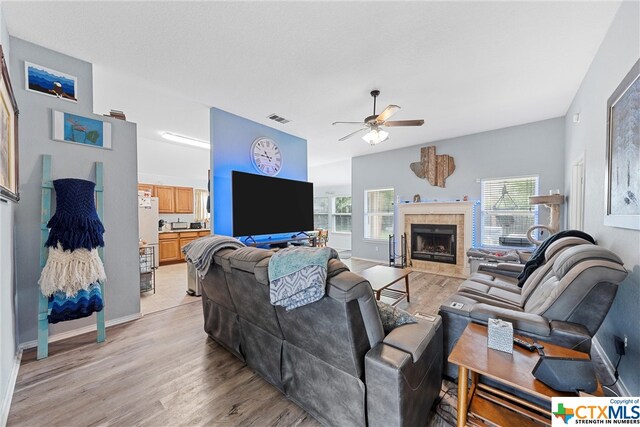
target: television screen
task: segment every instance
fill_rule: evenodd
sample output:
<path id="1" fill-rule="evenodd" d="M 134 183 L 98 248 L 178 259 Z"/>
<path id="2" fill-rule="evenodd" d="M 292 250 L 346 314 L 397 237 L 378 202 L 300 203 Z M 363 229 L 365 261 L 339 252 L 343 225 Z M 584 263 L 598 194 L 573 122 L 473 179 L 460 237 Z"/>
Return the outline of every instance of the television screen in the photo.
<path id="1" fill-rule="evenodd" d="M 254 236 L 268 234 L 308 231 L 314 229 L 313 214 L 313 184 L 305 182 L 232 171 L 232 198 L 233 236 Z"/>

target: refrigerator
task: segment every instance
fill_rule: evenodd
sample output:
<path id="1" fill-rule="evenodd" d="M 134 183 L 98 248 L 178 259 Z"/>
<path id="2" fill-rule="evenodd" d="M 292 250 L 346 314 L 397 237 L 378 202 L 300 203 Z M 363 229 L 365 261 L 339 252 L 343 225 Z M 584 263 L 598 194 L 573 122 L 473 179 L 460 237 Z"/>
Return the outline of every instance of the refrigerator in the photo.
<path id="1" fill-rule="evenodd" d="M 159 235 L 158 233 L 159 229 L 158 224 L 159 222 L 158 197 L 148 197 L 145 195 L 139 195 L 138 199 L 139 205 L 139 211 L 138 215 L 139 223 L 139 238 L 147 243 L 147 245 L 154 247 L 154 267 L 159 267 Z"/>

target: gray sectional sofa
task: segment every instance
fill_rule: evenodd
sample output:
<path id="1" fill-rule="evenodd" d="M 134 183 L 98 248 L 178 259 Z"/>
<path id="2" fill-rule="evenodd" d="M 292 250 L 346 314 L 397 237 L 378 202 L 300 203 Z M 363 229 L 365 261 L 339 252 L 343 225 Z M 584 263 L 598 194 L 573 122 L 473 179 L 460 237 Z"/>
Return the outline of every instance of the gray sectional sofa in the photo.
<path id="1" fill-rule="evenodd" d="M 371 286 L 364 278 L 349 271 L 337 258 L 329 261 L 326 295 L 318 302 L 287 312 L 284 308 L 272 306 L 269 301 L 268 263 L 273 251 L 253 248 L 218 250 L 208 272 L 202 280 L 202 296 L 205 330 L 210 337 L 223 346 L 324 425 L 347 426 L 424 426 L 433 403 L 439 394 L 443 362 L 443 335 L 441 319 L 400 326 L 385 336 Z"/>

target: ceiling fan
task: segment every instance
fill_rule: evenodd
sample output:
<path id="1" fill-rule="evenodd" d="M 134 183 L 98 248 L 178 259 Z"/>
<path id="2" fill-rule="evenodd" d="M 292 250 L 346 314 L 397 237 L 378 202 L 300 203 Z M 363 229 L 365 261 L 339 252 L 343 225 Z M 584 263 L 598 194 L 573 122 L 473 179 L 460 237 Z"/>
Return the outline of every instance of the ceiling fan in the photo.
<path id="1" fill-rule="evenodd" d="M 409 120 L 389 121 L 387 120 L 401 108 L 396 105 L 388 105 L 378 116 L 376 113 L 376 99 L 380 94 L 380 90 L 373 90 L 369 93 L 373 98 L 373 115 L 366 117 L 363 122 L 333 122 L 332 125 L 341 124 L 358 124 L 364 127 L 339 139 L 339 141 L 343 141 L 365 130 L 370 130 L 362 138 L 371 145 L 375 145 L 388 139 L 389 133 L 380 128 L 384 127 L 409 126 L 422 126 L 425 120 Z"/>

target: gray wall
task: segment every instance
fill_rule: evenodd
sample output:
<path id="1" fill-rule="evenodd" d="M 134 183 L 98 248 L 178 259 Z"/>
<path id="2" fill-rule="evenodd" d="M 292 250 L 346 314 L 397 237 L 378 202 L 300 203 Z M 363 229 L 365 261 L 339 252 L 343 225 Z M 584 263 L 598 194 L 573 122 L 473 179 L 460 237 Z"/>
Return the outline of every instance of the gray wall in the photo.
<path id="1" fill-rule="evenodd" d="M 628 335 L 628 350 L 620 365 L 621 380 L 633 397 L 640 394 L 640 318 L 638 314 L 640 301 L 640 268 L 639 263 L 640 231 L 604 226 L 606 126 L 607 114 L 607 100 L 640 56 L 640 4 L 636 2 L 623 2 L 571 105 L 566 117 L 565 191 L 570 191 L 571 167 L 580 156 L 585 155 L 585 207 L 584 230 L 597 238 L 599 245 L 610 249 L 620 256 L 632 273 L 620 287 L 611 310 L 597 334 L 597 338 L 611 361 L 617 361 L 612 337 Z M 572 116 L 580 112 L 581 119 L 579 123 L 573 123 Z"/>
<path id="2" fill-rule="evenodd" d="M 396 195 L 410 201 L 414 194 L 420 194 L 422 201 L 435 199 L 442 201 L 460 199 L 467 194 L 470 200 L 480 199 L 481 187 L 477 179 L 532 175 L 539 175 L 539 194 L 548 194 L 549 189 L 559 189 L 564 187 L 564 118 L 556 118 L 548 120 L 455 138 L 422 144 L 410 147 L 353 158 L 352 163 L 352 194 L 353 212 L 364 212 L 364 190 L 369 189 L 393 187 Z M 455 158 L 456 171 L 446 180 L 446 188 L 431 186 L 426 180 L 418 178 L 409 168 L 409 164 L 420 160 L 420 146 L 435 145 L 437 154 L 448 154 Z M 354 257 L 386 261 L 388 255 L 387 242 L 364 241 L 364 216 L 353 214 L 352 253 Z M 548 210 L 543 207 L 540 211 L 539 223 L 548 224 Z"/>
<path id="3" fill-rule="evenodd" d="M 136 124 L 91 114 L 93 110 L 92 87 L 92 65 L 88 63 L 15 38 L 11 38 L 11 65 L 14 89 L 20 110 L 20 187 L 22 199 L 16 209 L 17 278 L 19 343 L 23 343 L 37 339 L 38 280 L 40 272 L 39 262 L 40 236 L 41 175 L 42 154 L 52 155 L 52 178 L 73 177 L 94 180 L 95 174 L 94 161 L 104 162 L 104 184 L 105 266 L 107 277 L 105 300 L 106 320 L 115 319 L 139 313 L 138 231 L 137 212 L 137 167 Z M 112 122 L 112 151 L 51 140 L 51 109 L 83 115 Z M 25 90 L 24 60 L 78 77 L 78 104 Z M 52 325 L 50 335 L 96 323 L 95 315 L 89 318 Z"/>
<path id="4" fill-rule="evenodd" d="M 16 336 L 16 312 L 15 301 L 16 293 L 15 289 L 14 264 L 15 260 L 14 253 L 14 224 L 15 203 L 1 199 L 0 204 L 0 426 L 5 424 L 9 408 L 7 404 L 10 397 L 9 385 L 16 360 L 17 341 Z M 0 9 L 0 41 L 9 69 L 10 41 L 5 22 Z M 12 82 L 14 89 L 16 83 Z"/>

